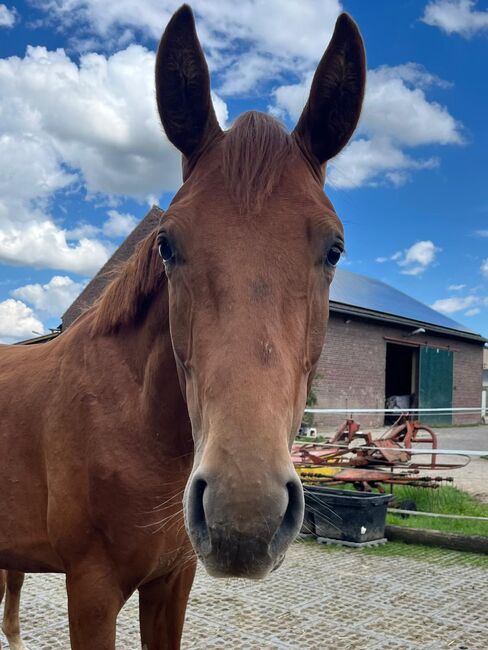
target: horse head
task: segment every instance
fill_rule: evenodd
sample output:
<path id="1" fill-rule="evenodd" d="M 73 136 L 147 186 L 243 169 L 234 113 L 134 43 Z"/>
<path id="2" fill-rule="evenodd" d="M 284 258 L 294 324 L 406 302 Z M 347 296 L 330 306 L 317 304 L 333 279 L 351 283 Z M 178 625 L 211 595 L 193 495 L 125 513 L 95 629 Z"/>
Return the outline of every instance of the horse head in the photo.
<path id="1" fill-rule="evenodd" d="M 326 163 L 346 145 L 358 123 L 365 86 L 365 53 L 357 25 L 345 13 L 338 17 L 333 37 L 315 73 L 307 103 L 292 134 L 273 117 L 255 111 L 241 115 L 227 132 L 220 128 L 212 104 L 208 70 L 190 8 L 184 5 L 172 18 L 163 34 L 156 61 L 156 92 L 159 114 L 168 139 L 182 152 L 184 183 L 165 214 L 158 237 L 159 250 L 168 280 L 170 330 L 180 383 L 190 416 L 194 441 L 194 466 L 184 496 L 185 524 L 195 550 L 211 575 L 260 578 L 279 565 L 301 525 L 304 505 L 302 489 L 288 452 L 300 423 L 308 392 L 323 345 L 327 326 L 329 287 L 345 244 L 342 225 L 323 189 Z"/>

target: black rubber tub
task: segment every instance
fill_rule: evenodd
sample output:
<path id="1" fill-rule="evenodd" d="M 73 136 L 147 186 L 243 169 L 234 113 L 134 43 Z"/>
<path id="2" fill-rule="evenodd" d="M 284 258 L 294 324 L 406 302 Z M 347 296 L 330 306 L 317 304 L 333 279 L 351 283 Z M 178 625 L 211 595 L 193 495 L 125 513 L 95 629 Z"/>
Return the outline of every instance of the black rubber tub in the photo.
<path id="1" fill-rule="evenodd" d="M 384 538 L 387 506 L 393 495 L 341 490 L 316 486 L 304 486 L 305 504 L 305 514 L 302 532 L 307 533 L 312 533 L 319 537 L 356 543 L 370 542 Z"/>

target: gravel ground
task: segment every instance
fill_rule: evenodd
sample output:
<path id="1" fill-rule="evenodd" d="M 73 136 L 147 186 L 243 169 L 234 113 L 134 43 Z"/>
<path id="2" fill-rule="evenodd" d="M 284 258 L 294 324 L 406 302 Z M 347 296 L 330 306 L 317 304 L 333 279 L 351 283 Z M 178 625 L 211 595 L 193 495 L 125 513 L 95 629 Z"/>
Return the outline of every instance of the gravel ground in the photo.
<path id="1" fill-rule="evenodd" d="M 473 427 L 456 427 L 437 430 L 439 435 L 439 447 L 446 449 L 488 450 L 488 425 Z M 458 487 L 472 494 L 478 498 L 488 503 L 488 460 L 473 457 L 467 466 L 449 473 L 454 479 L 454 484 Z"/>
<path id="2" fill-rule="evenodd" d="M 409 546 L 408 553 L 400 554 L 398 545 L 390 544 L 373 552 L 347 549 L 330 549 L 311 542 L 297 542 L 292 547 L 284 564 L 277 572 L 261 582 L 211 579 L 199 568 L 191 596 L 183 644 L 184 650 L 210 650 L 220 648 L 243 650 L 395 650 L 485 650 L 488 646 L 488 600 L 483 597 L 488 579 L 488 559 L 472 555 Z M 56 650 L 69 648 L 64 580 L 60 575 L 28 575 L 24 587 L 21 612 L 24 638 L 29 650 Z M 138 646 L 137 597 L 132 597 L 119 616 L 117 650 L 137 650 Z"/>

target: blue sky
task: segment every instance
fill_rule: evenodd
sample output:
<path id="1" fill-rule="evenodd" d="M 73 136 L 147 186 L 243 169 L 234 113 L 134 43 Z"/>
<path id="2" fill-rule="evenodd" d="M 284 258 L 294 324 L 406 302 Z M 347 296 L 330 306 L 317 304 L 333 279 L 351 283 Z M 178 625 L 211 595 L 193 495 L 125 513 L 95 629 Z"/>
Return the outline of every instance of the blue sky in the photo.
<path id="1" fill-rule="evenodd" d="M 253 108 L 272 112 L 292 127 L 303 106 L 312 74 L 330 36 L 337 13 L 346 9 L 358 22 L 366 44 L 369 74 L 365 106 L 357 134 L 347 149 L 329 166 L 327 191 L 346 227 L 347 258 L 342 262 L 348 269 L 385 281 L 488 337 L 488 86 L 485 79 L 488 56 L 488 0 L 261 0 L 198 0 L 193 3 L 199 31 L 211 68 L 216 110 L 221 123 L 228 126 L 240 112 Z M 180 184 L 179 157 L 160 132 L 155 109 L 152 75 L 155 48 L 165 23 L 180 3 L 167 0 L 33 0 L 0 5 L 0 342 L 11 342 L 58 325 L 62 312 L 154 201 L 165 207 Z"/>

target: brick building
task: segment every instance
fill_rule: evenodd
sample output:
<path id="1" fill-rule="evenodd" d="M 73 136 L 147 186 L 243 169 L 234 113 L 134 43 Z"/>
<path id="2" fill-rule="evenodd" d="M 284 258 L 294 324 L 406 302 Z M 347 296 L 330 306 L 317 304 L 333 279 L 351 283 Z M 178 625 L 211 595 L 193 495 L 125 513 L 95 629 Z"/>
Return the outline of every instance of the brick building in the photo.
<path id="1" fill-rule="evenodd" d="M 326 343 L 320 361 L 314 389 L 318 400 L 317 406 L 328 408 L 357 408 L 382 409 L 390 396 L 410 396 L 410 406 L 422 408 L 480 408 L 483 365 L 483 337 L 403 293 L 379 281 L 339 269 L 331 287 L 330 320 Z M 365 426 L 379 426 L 383 424 L 383 414 L 362 414 L 356 418 Z M 317 416 L 315 422 L 319 428 L 333 426 L 345 418 L 341 415 L 329 416 Z M 480 421 L 480 412 L 452 416 L 453 423 L 471 423 Z M 422 416 L 421 420 L 448 424 L 452 418 L 448 414 Z"/>
<path id="2" fill-rule="evenodd" d="M 331 408 L 384 408 L 386 399 L 392 395 L 409 396 L 413 404 L 422 407 L 481 407 L 481 394 L 484 338 L 410 297 L 383 283 L 338 268 L 331 290 L 331 312 L 327 340 L 320 360 L 317 379 L 314 387 L 318 400 L 317 406 Z M 66 329 L 81 313 L 95 301 L 112 278 L 118 266 L 130 257 L 138 243 L 157 226 L 163 212 L 154 206 L 146 216 L 86 287 L 62 317 L 62 330 Z M 344 419 L 343 415 L 316 417 L 316 426 L 329 429 Z M 364 426 L 383 425 L 383 415 L 364 415 L 358 419 Z M 478 414 L 454 416 L 454 422 L 474 422 L 480 420 Z M 447 423 L 451 417 L 446 415 L 435 418 Z"/>

